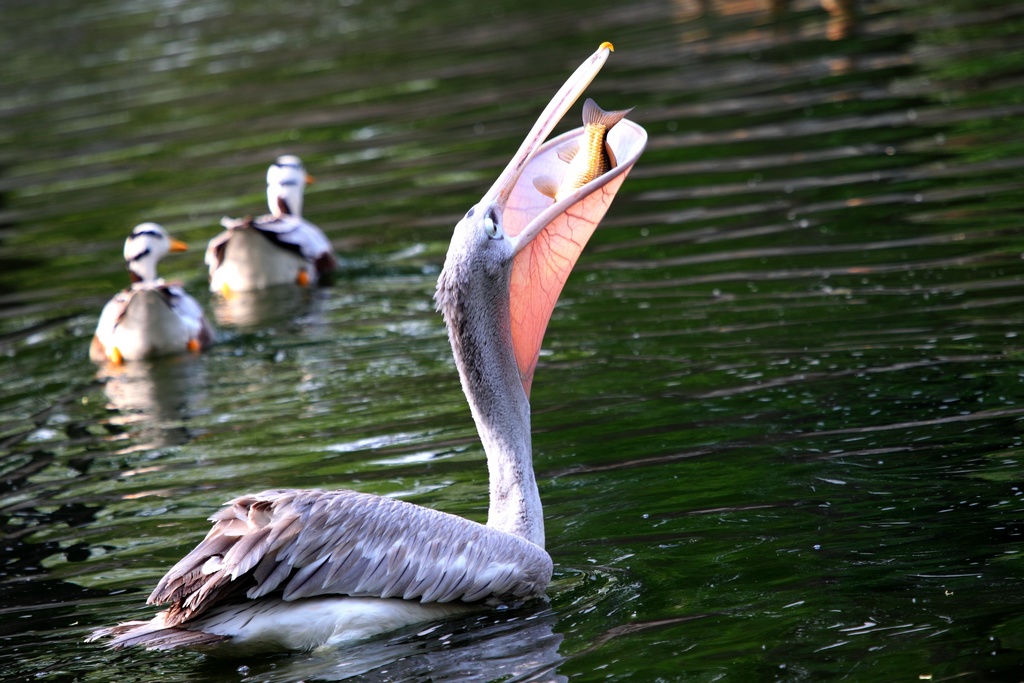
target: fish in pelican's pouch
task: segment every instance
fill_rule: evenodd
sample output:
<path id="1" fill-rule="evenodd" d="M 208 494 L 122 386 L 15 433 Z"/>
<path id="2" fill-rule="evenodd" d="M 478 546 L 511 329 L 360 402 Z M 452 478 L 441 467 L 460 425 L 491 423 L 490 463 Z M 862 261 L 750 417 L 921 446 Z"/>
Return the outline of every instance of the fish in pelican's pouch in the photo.
<path id="1" fill-rule="evenodd" d="M 593 99 L 587 98 L 583 110 L 583 134 L 558 150 L 558 157 L 569 165 L 560 184 L 549 176 L 540 176 L 534 179 L 534 184 L 537 190 L 557 202 L 571 194 L 581 187 L 610 170 L 614 164 L 608 153 L 606 143 L 608 131 L 627 115 L 632 109 L 616 111 L 604 111 Z"/>

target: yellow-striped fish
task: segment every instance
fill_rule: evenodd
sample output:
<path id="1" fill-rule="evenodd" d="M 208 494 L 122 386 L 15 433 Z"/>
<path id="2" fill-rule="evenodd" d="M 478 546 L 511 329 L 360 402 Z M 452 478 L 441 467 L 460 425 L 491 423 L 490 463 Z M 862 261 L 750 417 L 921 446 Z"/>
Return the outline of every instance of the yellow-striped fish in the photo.
<path id="1" fill-rule="evenodd" d="M 611 164 L 606 148 L 607 132 L 633 109 L 617 111 L 604 111 L 593 100 L 588 98 L 583 107 L 584 132 L 580 137 L 559 148 L 558 157 L 570 165 L 559 185 L 551 176 L 539 176 L 533 180 L 536 189 L 546 196 L 558 201 L 571 194 L 584 185 L 610 170 Z"/>

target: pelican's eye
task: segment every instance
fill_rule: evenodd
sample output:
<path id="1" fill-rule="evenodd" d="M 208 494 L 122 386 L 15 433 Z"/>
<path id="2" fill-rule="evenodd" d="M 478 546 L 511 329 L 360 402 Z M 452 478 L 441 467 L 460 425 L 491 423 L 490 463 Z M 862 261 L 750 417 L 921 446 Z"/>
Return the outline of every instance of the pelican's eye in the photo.
<path id="1" fill-rule="evenodd" d="M 483 225 L 486 235 L 491 239 L 499 239 L 501 236 L 501 232 L 495 212 L 492 209 L 487 211 L 483 219 Z"/>

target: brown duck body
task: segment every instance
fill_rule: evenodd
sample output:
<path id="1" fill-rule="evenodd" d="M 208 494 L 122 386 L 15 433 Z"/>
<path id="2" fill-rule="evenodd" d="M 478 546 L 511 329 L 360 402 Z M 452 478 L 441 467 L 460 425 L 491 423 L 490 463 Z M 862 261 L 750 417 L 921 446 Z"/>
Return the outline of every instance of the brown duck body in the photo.
<path id="1" fill-rule="evenodd" d="M 172 238 L 160 224 L 146 222 L 134 227 L 124 246 L 124 255 L 132 282 L 131 287 L 115 295 L 103 308 L 90 348 L 90 356 L 93 361 L 119 363 L 159 356 L 201 351 L 213 343 L 214 333 L 198 302 L 189 295 L 179 283 L 169 283 L 157 277 L 157 263 L 168 253 L 188 250 L 185 243 Z"/>
<path id="2" fill-rule="evenodd" d="M 319 228 L 302 217 L 305 186 L 312 181 L 299 158 L 293 155 L 282 155 L 267 170 L 267 201 L 270 214 L 256 218 L 224 219 L 220 222 L 226 230 L 211 240 L 206 250 L 205 261 L 209 269 L 211 291 L 227 295 L 238 292 L 258 290 L 277 285 L 296 284 L 303 287 L 314 285 L 335 270 L 337 263 L 331 242 Z"/>

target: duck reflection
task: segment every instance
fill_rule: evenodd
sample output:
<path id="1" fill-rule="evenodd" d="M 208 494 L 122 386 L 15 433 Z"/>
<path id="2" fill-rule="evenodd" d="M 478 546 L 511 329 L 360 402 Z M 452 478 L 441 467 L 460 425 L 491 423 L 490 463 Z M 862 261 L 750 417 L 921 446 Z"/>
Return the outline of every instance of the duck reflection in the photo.
<path id="1" fill-rule="evenodd" d="M 673 0 L 675 17 L 680 21 L 690 21 L 703 17 L 733 17 L 741 15 L 748 15 L 762 18 L 762 21 L 776 21 L 788 12 L 807 12 L 807 7 L 796 3 L 791 0 Z M 841 40 L 849 37 L 856 27 L 858 16 L 858 3 L 854 0 L 817 0 L 817 5 L 828 15 L 823 27 L 824 36 L 830 40 Z"/>
<path id="2" fill-rule="evenodd" d="M 132 432 L 132 445 L 127 451 L 145 450 L 161 446 L 185 444 L 194 437 L 188 426 L 189 419 L 200 412 L 205 401 L 207 380 L 205 364 L 202 358 L 191 356 L 175 356 L 118 365 L 106 364 L 96 376 L 102 381 L 109 408 L 118 412 L 106 421 Z"/>
<path id="3" fill-rule="evenodd" d="M 287 286 L 274 286 L 262 290 L 234 292 L 213 298 L 212 305 L 215 318 L 220 326 L 249 330 L 290 321 L 309 316 L 315 317 L 322 306 L 323 298 L 313 288 L 302 288 Z"/>

